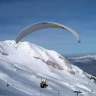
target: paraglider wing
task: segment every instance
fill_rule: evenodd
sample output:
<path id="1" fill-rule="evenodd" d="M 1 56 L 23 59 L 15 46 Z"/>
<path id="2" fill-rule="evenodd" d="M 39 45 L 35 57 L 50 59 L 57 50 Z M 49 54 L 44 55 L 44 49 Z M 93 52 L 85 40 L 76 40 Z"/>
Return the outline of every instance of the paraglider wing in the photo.
<path id="1" fill-rule="evenodd" d="M 74 34 L 76 37 L 78 41 L 79 44 L 80 42 L 80 38 L 78 34 L 76 33 L 78 32 L 76 32 L 72 29 L 64 25 L 58 23 L 50 22 L 41 22 L 34 24 L 30 26 L 29 26 L 22 31 L 16 38 L 16 43 L 17 43 L 26 36 L 33 32 L 41 29 L 50 28 L 60 28 L 68 31 Z"/>

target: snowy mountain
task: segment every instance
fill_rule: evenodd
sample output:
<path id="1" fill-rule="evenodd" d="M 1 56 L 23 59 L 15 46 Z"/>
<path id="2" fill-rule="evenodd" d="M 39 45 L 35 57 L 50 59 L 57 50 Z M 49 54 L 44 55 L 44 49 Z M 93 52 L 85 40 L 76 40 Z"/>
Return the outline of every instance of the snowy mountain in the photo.
<path id="1" fill-rule="evenodd" d="M 96 94 L 96 88 L 95 77 L 88 74 L 79 68 L 70 63 L 67 59 L 56 52 L 51 50 L 48 50 L 34 44 L 28 43 L 30 42 L 20 42 L 19 44 L 15 44 L 15 41 L 7 40 L 8 41 L 4 41 L 0 42 L 0 96 L 59 96 L 57 95 L 64 96 L 74 96 L 77 94 L 73 91 L 81 91 L 80 96 L 95 96 Z M 48 85 L 48 87 L 46 88 L 40 88 L 40 85 L 41 79 L 46 81 Z M 94 77 L 91 79 L 90 81 L 90 77 Z"/>

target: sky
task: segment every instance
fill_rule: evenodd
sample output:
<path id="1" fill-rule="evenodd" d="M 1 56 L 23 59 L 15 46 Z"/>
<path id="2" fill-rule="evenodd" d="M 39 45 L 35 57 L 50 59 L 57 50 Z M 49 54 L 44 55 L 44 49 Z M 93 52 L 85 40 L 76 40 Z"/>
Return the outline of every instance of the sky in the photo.
<path id="1" fill-rule="evenodd" d="M 46 21 L 55 22 L 63 24 L 73 29 L 80 35 L 81 39 L 81 43 L 77 43 L 77 40 L 75 36 L 71 33 L 70 32 L 59 29 L 46 29 L 37 31 L 25 37 L 22 41 L 27 41 L 35 44 L 50 50 L 54 50 L 61 54 L 73 54 L 92 53 L 96 53 L 96 10 L 96 0 L 0 0 L 0 41 L 11 40 L 15 40 L 16 36 L 24 29 L 30 25 L 34 24 L 34 23 Z"/>

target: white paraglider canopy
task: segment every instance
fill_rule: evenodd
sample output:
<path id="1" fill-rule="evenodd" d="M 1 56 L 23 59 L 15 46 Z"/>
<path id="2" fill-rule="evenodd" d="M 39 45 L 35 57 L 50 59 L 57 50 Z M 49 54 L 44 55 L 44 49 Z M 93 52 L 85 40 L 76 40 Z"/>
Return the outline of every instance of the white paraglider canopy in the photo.
<path id="1" fill-rule="evenodd" d="M 52 22 L 38 22 L 40 23 L 36 23 L 30 26 L 29 26 L 19 33 L 18 37 L 17 35 L 15 42 L 16 40 L 16 44 L 17 43 L 26 36 L 33 32 L 34 32 L 41 29 L 50 28 L 60 28 L 64 30 L 68 30 L 67 31 L 72 33 L 74 35 L 76 35 L 74 36 L 78 39 L 77 40 L 79 44 L 81 40 L 80 41 L 80 37 L 77 32 L 70 28 L 64 25 L 58 23 Z"/>

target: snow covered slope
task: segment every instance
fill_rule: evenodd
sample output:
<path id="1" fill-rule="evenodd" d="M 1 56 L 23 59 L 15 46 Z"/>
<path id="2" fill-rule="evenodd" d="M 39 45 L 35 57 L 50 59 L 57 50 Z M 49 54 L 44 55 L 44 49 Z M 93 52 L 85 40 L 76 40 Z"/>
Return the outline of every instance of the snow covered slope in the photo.
<path id="1" fill-rule="evenodd" d="M 56 52 L 51 50 L 48 50 L 34 44 L 32 44 L 28 42 L 21 42 L 17 45 L 14 41 L 6 40 L 8 41 L 4 41 L 0 42 L 0 96 L 43 96 L 59 96 L 57 95 L 64 96 L 74 96 L 77 94 L 72 91 L 79 91 L 83 92 L 79 95 L 84 96 L 95 96 L 96 94 L 96 83 L 94 83 L 94 80 L 90 80 L 91 75 L 88 74 L 77 67 L 73 65 L 65 58 Z M 48 87 L 44 89 L 41 89 L 40 86 L 41 79 L 46 80 L 48 85 Z"/>

